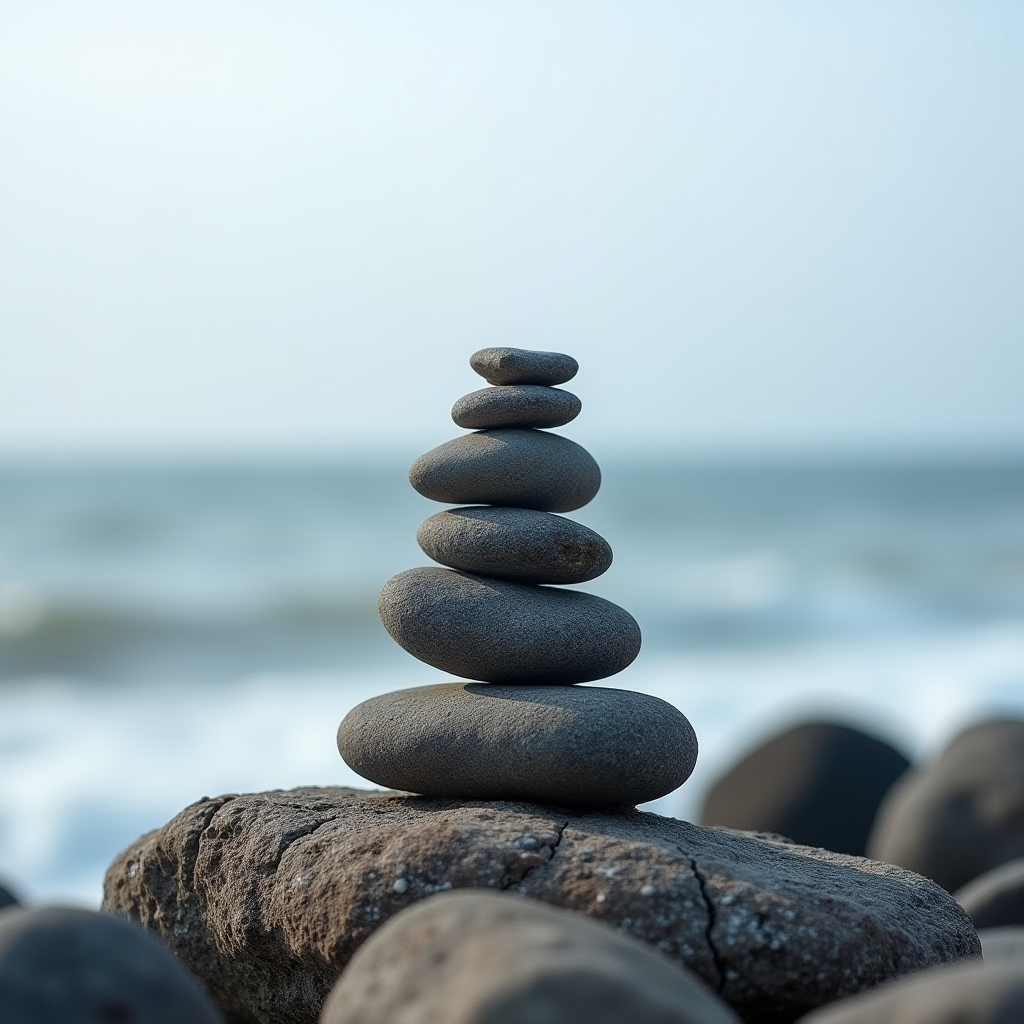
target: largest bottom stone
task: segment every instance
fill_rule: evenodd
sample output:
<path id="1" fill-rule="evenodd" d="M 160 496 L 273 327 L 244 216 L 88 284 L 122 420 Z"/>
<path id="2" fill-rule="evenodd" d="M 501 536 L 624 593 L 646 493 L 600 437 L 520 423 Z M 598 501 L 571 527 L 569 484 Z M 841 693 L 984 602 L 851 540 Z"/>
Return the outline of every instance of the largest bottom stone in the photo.
<path id="1" fill-rule="evenodd" d="M 233 1024 L 314 1024 L 329 990 L 356 950 L 385 920 L 430 893 L 456 888 L 509 890 L 585 914 L 649 943 L 696 972 L 753 1024 L 794 1020 L 814 1007 L 928 966 L 980 954 L 980 943 L 966 914 L 946 892 L 921 876 L 889 865 L 719 829 L 709 829 L 643 812 L 571 814 L 537 804 L 453 801 L 342 789 L 305 789 L 201 800 L 121 853 L 107 874 L 103 908 L 127 916 L 156 932 L 203 981 Z"/>

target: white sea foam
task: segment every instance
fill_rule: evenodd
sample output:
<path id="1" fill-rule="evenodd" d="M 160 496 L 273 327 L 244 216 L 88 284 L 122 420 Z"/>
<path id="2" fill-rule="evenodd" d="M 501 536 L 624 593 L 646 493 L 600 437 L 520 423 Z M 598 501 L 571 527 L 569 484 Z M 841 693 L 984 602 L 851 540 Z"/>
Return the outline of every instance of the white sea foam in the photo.
<path id="1" fill-rule="evenodd" d="M 7 686 L 0 695 L 0 870 L 32 899 L 66 898 L 97 904 L 105 867 L 120 848 L 201 796 L 304 785 L 366 785 L 337 755 L 334 737 L 338 722 L 357 702 L 390 689 L 443 679 L 425 667 L 411 664 L 407 673 L 261 675 L 215 688 L 152 686 L 142 689 L 86 686 L 59 680 Z M 608 683 L 654 693 L 683 710 L 694 724 L 702 747 L 697 770 L 683 789 L 648 806 L 662 813 L 693 817 L 708 783 L 740 750 L 788 721 L 821 715 L 836 716 L 889 737 L 917 757 L 926 756 L 965 722 L 993 712 L 1024 712 L 1024 625 L 1010 624 L 952 636 L 846 647 L 832 644 L 766 652 L 688 654 L 654 653 Z"/>

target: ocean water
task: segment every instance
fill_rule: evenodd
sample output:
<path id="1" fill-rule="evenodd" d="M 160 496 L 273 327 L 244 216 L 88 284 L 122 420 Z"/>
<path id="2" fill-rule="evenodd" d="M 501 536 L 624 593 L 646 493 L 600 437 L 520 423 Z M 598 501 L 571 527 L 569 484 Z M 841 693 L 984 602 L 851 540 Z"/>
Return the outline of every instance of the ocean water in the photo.
<path id="1" fill-rule="evenodd" d="M 374 464 L 20 465 L 0 469 L 0 876 L 31 898 L 98 902 L 105 867 L 121 847 L 203 795 L 309 784 L 362 784 L 338 757 L 333 737 L 339 722 L 352 705 L 382 691 L 446 679 L 393 644 L 375 618 L 375 594 L 388 575 L 427 561 L 414 542 L 417 523 L 439 508 L 411 491 L 401 461 Z M 692 720 L 702 746 L 698 767 L 688 784 L 651 806 L 664 813 L 694 816 L 707 785 L 746 746 L 787 722 L 825 714 L 871 728 L 916 757 L 926 756 L 962 724 L 990 713 L 1024 712 L 1024 463 L 643 462 L 622 458 L 604 465 L 604 486 L 593 503 L 573 515 L 608 538 L 616 558 L 608 573 L 585 587 L 630 609 L 644 630 L 644 648 L 635 664 L 609 684 L 652 692 L 679 707 Z"/>

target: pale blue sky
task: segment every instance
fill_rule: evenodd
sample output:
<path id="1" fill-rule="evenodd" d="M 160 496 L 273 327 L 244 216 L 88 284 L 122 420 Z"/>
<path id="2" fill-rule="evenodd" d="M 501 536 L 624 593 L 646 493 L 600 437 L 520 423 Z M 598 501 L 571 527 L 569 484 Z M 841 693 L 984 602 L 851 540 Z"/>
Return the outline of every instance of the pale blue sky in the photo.
<path id="1" fill-rule="evenodd" d="M 579 357 L 584 413 L 569 433 L 594 446 L 869 449 L 1024 447 L 1024 10 L 1020 2 L 779 2 L 591 0 L 416 2 L 7 0 L 0 10 L 0 450 L 324 450 L 434 443 L 453 433 L 449 404 L 478 383 L 465 359 L 486 343 L 564 349 Z"/>

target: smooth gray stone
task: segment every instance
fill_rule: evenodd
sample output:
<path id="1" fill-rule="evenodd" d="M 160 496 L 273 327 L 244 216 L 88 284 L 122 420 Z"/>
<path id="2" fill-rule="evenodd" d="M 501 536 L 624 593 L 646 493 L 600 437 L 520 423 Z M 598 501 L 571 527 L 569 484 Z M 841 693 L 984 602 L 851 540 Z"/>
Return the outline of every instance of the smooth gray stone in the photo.
<path id="1" fill-rule="evenodd" d="M 394 916 L 359 949 L 325 1004 L 320 1024 L 516 1024 L 575 1021 L 602 1024 L 740 1024 L 740 1018 L 695 975 L 648 946 L 577 914 L 516 895 L 467 890 L 434 895 Z"/>
<path id="2" fill-rule="evenodd" d="M 515 684 L 569 684 L 586 682 L 611 676 L 627 667 L 639 653 L 642 638 L 638 624 L 624 609 L 595 595 L 550 587 L 539 587 L 467 574 L 451 569 L 423 567 L 403 571 L 386 582 L 379 595 L 377 612 L 392 638 L 411 655 L 443 671 L 474 680 Z"/>
<path id="3" fill-rule="evenodd" d="M 459 426 L 472 429 L 515 427 L 550 428 L 564 425 L 575 419 L 583 406 L 577 396 L 555 388 L 532 385 L 514 385 L 485 388 L 461 397 L 452 408 L 452 419 Z"/>
<path id="4" fill-rule="evenodd" d="M 953 894 L 968 913 L 977 928 L 992 928 L 1014 925 L 1024 926 L 1024 858 L 1017 858 L 979 876 Z"/>
<path id="5" fill-rule="evenodd" d="M 120 917 L 77 908 L 49 907 L 26 909 L 10 907 L 0 912 L 0 1022 L 11 1024 L 220 1024 L 221 1016 L 199 984 L 158 939 Z"/>
<path id="6" fill-rule="evenodd" d="M 676 708 L 655 697 L 637 692 L 595 687 L 502 686 L 482 683 L 447 683 L 388 693 L 361 703 L 346 716 L 338 730 L 338 750 L 351 769 L 380 786 L 431 796 L 491 800 L 525 800 L 568 807 L 633 806 L 668 794 L 687 781 L 697 760 L 698 744 L 690 723 Z"/>
<path id="7" fill-rule="evenodd" d="M 992 961 L 975 960 L 960 964 L 932 969 L 832 1004 L 801 1018 L 802 1024 L 1016 1024 L 1024 1019 L 1024 965 L 1009 959 L 999 959 Z"/>
<path id="8" fill-rule="evenodd" d="M 511 428 L 476 432 L 453 439 L 420 456 L 409 470 L 409 481 L 418 492 L 431 499 L 452 504 L 487 504 L 528 508 L 550 512 L 572 511 L 588 503 L 599 490 L 601 479 L 600 470 L 593 458 L 584 448 L 562 436 L 532 429 Z"/>
<path id="9" fill-rule="evenodd" d="M 509 507 L 484 507 L 455 508 L 435 514 L 422 523 L 417 532 L 417 542 L 429 557 L 449 567 L 481 575 L 537 584 L 573 584 L 593 579 L 605 572 L 612 562 L 612 549 L 600 535 L 576 522 L 548 513 Z"/>
<path id="10" fill-rule="evenodd" d="M 107 872 L 103 905 L 153 930 L 203 981 L 230 1021 L 240 1024 L 315 1024 L 325 1000 L 358 949 L 385 923 L 410 905 L 446 889 L 506 890 L 585 914 L 651 946 L 697 974 L 750 1024 L 778 1024 L 845 996 L 936 964 L 981 955 L 979 939 L 964 910 L 934 882 L 896 867 L 756 835 L 700 826 L 643 810 L 579 811 L 521 802 L 468 801 L 331 787 L 203 798 L 123 850 Z"/>
<path id="11" fill-rule="evenodd" d="M 890 790 L 881 806 L 868 843 L 868 856 L 920 872 L 953 893 L 978 876 L 1002 864 L 1024 856 L 1024 718 L 997 718 L 979 723 L 960 732 L 934 760 L 908 771 Z"/>
<path id="12" fill-rule="evenodd" d="M 1013 958 L 1024 964 L 1024 926 L 1007 926 L 994 928 L 980 928 L 977 933 L 982 946 L 983 955 L 985 959 L 992 959 Z"/>
<path id="13" fill-rule="evenodd" d="M 470 366 L 492 385 L 530 384 L 551 386 L 563 383 L 575 376 L 578 370 L 578 362 L 570 356 L 561 353 L 505 347 L 490 347 L 478 351 L 470 357 Z"/>

